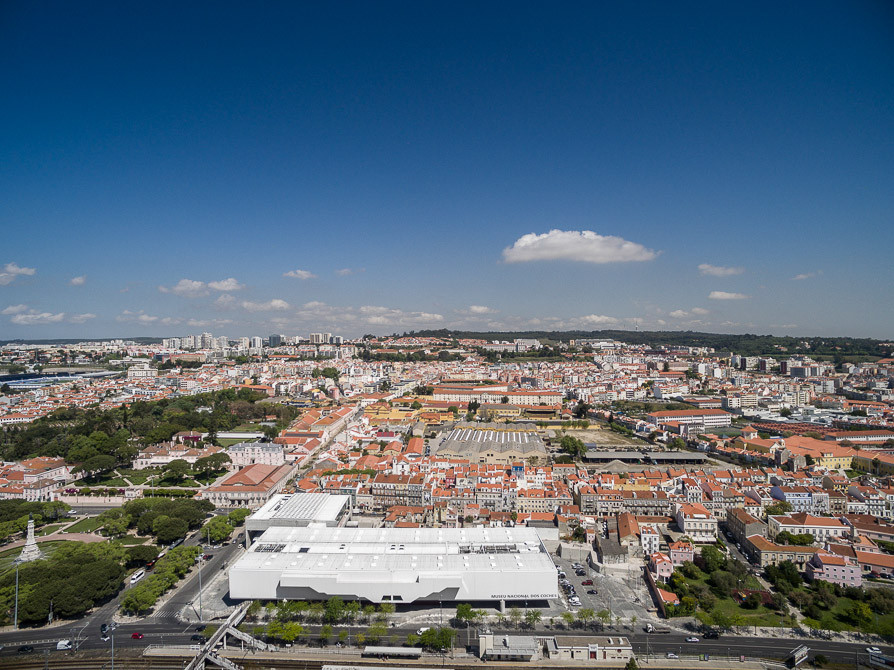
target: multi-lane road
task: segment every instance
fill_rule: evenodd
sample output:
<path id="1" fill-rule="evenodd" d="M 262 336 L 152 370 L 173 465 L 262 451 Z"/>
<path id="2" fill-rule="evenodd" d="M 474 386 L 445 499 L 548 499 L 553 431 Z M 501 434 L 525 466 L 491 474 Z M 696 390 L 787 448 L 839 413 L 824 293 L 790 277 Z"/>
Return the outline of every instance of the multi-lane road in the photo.
<path id="1" fill-rule="evenodd" d="M 686 642 L 687 634 L 675 632 L 664 634 L 647 634 L 638 628 L 608 626 L 600 634 L 626 636 L 631 642 L 636 654 L 666 658 L 668 653 L 684 657 L 699 654 L 708 654 L 715 659 L 737 659 L 741 656 L 785 659 L 791 651 L 802 644 L 810 647 L 811 655 L 823 654 L 831 661 L 845 663 L 867 660 L 866 648 L 870 643 L 846 643 L 814 638 L 758 638 L 746 635 L 723 635 L 717 640 L 700 639 L 696 642 Z M 134 622 L 120 624 L 112 632 L 115 648 L 143 648 L 151 644 L 181 645 L 196 643 L 190 638 L 197 633 L 197 625 L 180 621 L 177 616 L 184 607 L 195 601 L 199 588 L 199 575 L 195 572 L 178 586 L 172 596 L 150 616 Z M 126 588 L 118 596 L 78 622 L 59 626 L 20 630 L 0 633 L 0 661 L 16 656 L 21 645 L 32 645 L 39 654 L 46 650 L 54 651 L 58 640 L 69 639 L 82 650 L 101 651 L 110 655 L 112 640 L 101 640 L 101 625 L 111 623 Z M 229 544 L 211 550 L 212 557 L 202 564 L 204 587 L 218 574 L 221 568 L 232 563 L 242 550 L 238 545 Z M 401 641 L 416 631 L 417 625 L 397 626 L 389 631 Z M 537 632 L 548 634 L 579 634 L 580 630 L 548 630 Z M 495 627 L 494 633 L 521 634 L 517 629 Z M 462 645 L 468 638 L 468 633 L 460 628 L 457 643 Z M 349 627 L 352 638 L 366 629 L 362 626 Z M 186 543 L 196 545 L 200 538 L 193 534 Z M 309 626 L 308 638 L 318 633 L 318 627 Z M 894 652 L 894 648 L 882 647 L 883 651 Z M 134 638 L 135 632 L 143 637 Z"/>

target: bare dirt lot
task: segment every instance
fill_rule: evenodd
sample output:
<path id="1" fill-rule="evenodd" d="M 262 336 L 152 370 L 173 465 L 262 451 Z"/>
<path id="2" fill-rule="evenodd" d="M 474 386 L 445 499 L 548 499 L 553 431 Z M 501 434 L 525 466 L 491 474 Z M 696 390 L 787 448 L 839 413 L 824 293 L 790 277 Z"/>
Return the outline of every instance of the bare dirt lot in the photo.
<path id="1" fill-rule="evenodd" d="M 580 430 L 576 429 L 570 429 L 565 432 L 579 439 L 586 444 L 595 444 L 597 448 L 610 448 L 625 447 L 641 449 L 650 445 L 645 441 L 623 435 L 610 430 L 592 426 L 589 428 Z"/>

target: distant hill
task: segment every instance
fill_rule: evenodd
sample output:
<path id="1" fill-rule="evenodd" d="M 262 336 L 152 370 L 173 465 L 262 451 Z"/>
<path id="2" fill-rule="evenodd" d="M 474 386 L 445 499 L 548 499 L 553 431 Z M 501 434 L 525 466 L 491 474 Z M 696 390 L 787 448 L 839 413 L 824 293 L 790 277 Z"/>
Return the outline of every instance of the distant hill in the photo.
<path id="1" fill-rule="evenodd" d="M 22 344 L 45 345 L 60 345 L 77 344 L 81 342 L 106 342 L 114 340 L 119 340 L 132 341 L 138 344 L 150 344 L 161 343 L 163 338 L 159 337 L 123 337 L 119 338 L 85 338 L 63 339 L 48 339 L 34 340 L 20 339 L 6 340 L 3 344 Z"/>
<path id="2" fill-rule="evenodd" d="M 779 358 L 795 354 L 818 356 L 823 358 L 844 360 L 848 357 L 875 359 L 891 355 L 892 347 L 890 342 L 866 338 L 826 337 L 798 337 L 748 334 L 723 334 L 692 331 L 640 331 L 618 330 L 576 331 L 534 331 L 500 332 L 460 331 L 441 329 L 406 332 L 403 336 L 496 340 L 513 340 L 517 338 L 528 338 L 558 342 L 583 339 L 610 339 L 632 344 L 659 346 L 684 346 L 709 347 L 719 351 L 727 351 L 742 355 L 761 355 Z"/>

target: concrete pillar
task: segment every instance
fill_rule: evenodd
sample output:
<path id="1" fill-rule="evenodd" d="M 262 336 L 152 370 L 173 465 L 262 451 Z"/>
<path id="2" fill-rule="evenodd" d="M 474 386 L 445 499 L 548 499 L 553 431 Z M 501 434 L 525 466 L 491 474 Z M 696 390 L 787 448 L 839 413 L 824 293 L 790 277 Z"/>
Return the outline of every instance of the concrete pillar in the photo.
<path id="1" fill-rule="evenodd" d="M 506 603 L 505 599 L 500 599 L 499 604 L 499 611 L 503 614 L 505 614 L 506 610 Z"/>

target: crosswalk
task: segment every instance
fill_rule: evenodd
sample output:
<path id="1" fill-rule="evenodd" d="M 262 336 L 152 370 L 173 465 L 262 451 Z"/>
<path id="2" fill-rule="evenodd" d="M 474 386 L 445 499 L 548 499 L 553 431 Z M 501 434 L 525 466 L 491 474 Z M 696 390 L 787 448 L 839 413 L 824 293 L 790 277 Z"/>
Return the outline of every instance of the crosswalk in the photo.
<path id="1" fill-rule="evenodd" d="M 150 618 L 170 620 L 177 620 L 177 611 L 160 611 L 153 614 Z"/>

